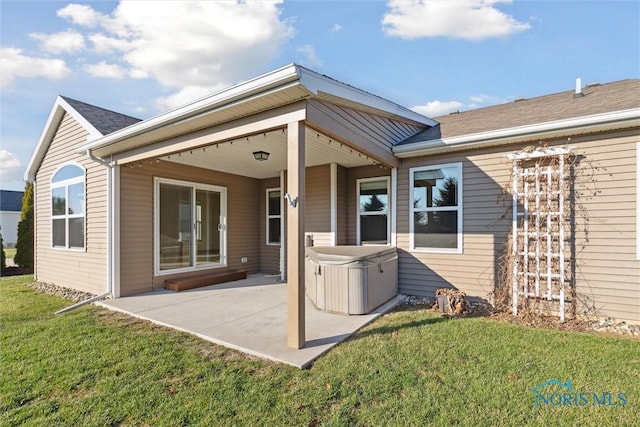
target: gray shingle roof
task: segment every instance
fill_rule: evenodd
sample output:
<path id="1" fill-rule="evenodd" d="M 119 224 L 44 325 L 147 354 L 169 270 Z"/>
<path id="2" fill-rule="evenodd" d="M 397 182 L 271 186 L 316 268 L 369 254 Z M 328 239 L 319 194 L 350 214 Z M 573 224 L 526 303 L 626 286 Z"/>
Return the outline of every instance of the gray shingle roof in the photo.
<path id="1" fill-rule="evenodd" d="M 103 135 L 106 135 L 141 121 L 140 119 L 129 116 L 99 107 L 69 98 L 61 96 L 68 103 Z"/>
<path id="2" fill-rule="evenodd" d="M 628 79 L 600 85 L 589 86 L 583 89 L 584 96 L 574 98 L 574 91 L 567 91 L 508 103 L 434 118 L 440 123 L 441 137 L 445 138 L 509 128 L 610 112 L 636 108 L 640 108 L 640 79 Z M 421 140 L 435 139 L 427 137 Z"/>
<path id="3" fill-rule="evenodd" d="M 0 190 L 0 211 L 20 212 L 22 205 L 22 200 L 24 192 L 20 191 Z"/>

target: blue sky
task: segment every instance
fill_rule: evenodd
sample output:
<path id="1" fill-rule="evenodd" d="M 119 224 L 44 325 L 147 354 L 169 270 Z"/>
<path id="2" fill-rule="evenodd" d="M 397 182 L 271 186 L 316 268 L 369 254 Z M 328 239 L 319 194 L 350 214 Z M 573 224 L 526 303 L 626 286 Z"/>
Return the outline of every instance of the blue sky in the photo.
<path id="1" fill-rule="evenodd" d="M 352 1 L 200 2 L 178 1 L 67 2 L 7 1 L 0 2 L 0 188 L 19 190 L 25 186 L 21 178 L 57 95 L 60 94 L 144 119 L 193 99 L 292 62 L 300 64 L 433 117 L 456 110 L 461 111 L 575 88 L 575 77 L 581 77 L 584 84 L 640 77 L 640 1 L 514 1 L 498 0 Z"/>

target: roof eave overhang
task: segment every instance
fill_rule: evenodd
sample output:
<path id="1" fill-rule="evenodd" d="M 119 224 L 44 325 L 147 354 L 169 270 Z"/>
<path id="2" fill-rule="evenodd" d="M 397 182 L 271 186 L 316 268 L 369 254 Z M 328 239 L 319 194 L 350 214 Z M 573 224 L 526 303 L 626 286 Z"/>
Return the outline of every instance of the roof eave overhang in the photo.
<path id="1" fill-rule="evenodd" d="M 399 146 L 393 148 L 394 155 L 399 158 L 407 158 L 439 154 L 449 152 L 503 145 L 542 139 L 549 139 L 581 134 L 615 130 L 621 130 L 640 126 L 640 108 L 581 117 L 510 128 L 501 129 L 493 131 L 425 141 Z"/>
<path id="2" fill-rule="evenodd" d="M 198 100 L 178 108 L 143 121 L 105 136 L 92 140 L 77 149 L 78 152 L 92 151 L 96 155 L 103 158 L 113 154 L 139 148 L 155 141 L 151 133 L 161 130 L 164 138 L 173 136 L 168 129 L 179 124 L 184 124 L 194 119 L 209 115 L 213 119 L 209 122 L 212 126 L 223 122 L 216 121 L 215 113 L 231 107 L 249 102 L 266 95 L 281 91 L 302 89 L 299 100 L 312 98 L 325 99 L 342 99 L 351 104 L 360 105 L 390 118 L 395 118 L 425 126 L 435 126 L 437 122 L 396 104 L 348 85 L 339 82 L 295 64 L 291 64 L 279 69 Z"/>

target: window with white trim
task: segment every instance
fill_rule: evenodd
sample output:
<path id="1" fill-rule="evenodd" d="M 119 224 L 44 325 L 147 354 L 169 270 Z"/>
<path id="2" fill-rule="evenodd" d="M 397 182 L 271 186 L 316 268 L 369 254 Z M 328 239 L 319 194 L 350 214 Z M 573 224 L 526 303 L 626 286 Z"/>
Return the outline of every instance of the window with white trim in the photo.
<path id="1" fill-rule="evenodd" d="M 266 189 L 266 245 L 281 245 L 281 221 L 282 201 L 281 192 L 279 188 Z"/>
<path id="2" fill-rule="evenodd" d="M 440 165 L 410 168 L 410 225 L 411 251 L 462 253 L 462 163 L 453 163 Z"/>
<path id="3" fill-rule="evenodd" d="M 67 164 L 59 169 L 53 176 L 51 180 L 52 234 L 52 244 L 53 248 L 74 249 L 85 249 L 85 171 L 81 166 L 74 164 Z"/>
<path id="4" fill-rule="evenodd" d="M 358 203 L 357 230 L 357 241 L 359 245 L 374 244 L 389 244 L 389 177 L 376 177 L 376 178 L 357 179 Z"/>

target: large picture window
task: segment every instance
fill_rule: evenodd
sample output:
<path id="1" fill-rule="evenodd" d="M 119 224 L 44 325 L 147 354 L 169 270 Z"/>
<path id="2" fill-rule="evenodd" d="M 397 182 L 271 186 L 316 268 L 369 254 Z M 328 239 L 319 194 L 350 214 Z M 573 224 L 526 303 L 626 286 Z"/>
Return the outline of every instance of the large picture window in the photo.
<path id="1" fill-rule="evenodd" d="M 53 176 L 51 181 L 52 235 L 52 246 L 56 248 L 73 249 L 85 249 L 85 171 L 81 166 L 74 164 L 69 164 L 60 168 Z"/>
<path id="2" fill-rule="evenodd" d="M 439 165 L 414 168 L 410 169 L 411 204 L 410 209 L 411 214 L 410 223 L 411 250 L 420 251 L 462 253 L 462 163 L 456 163 Z"/>
<path id="3" fill-rule="evenodd" d="M 225 226 L 226 222 L 226 189 L 221 187 L 162 179 L 156 179 L 156 274 L 208 267 L 218 267 L 226 264 L 225 256 L 226 240 Z"/>
<path id="4" fill-rule="evenodd" d="M 358 200 L 357 237 L 358 244 L 389 244 L 389 179 L 386 177 L 378 178 L 357 179 Z"/>
<path id="5" fill-rule="evenodd" d="M 281 220 L 282 200 L 280 188 L 266 189 L 266 245 L 281 245 Z"/>

